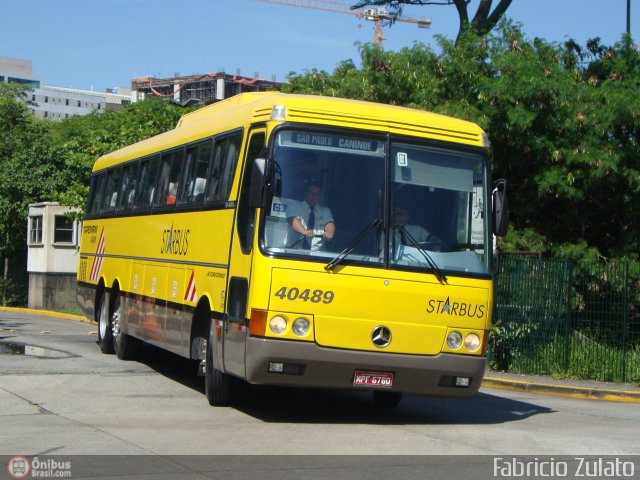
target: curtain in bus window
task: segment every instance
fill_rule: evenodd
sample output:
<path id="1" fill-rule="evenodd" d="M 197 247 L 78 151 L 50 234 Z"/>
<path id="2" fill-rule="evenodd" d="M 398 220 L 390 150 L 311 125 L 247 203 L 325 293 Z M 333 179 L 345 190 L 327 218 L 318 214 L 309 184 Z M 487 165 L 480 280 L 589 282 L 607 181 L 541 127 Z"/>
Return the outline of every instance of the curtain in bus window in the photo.
<path id="1" fill-rule="evenodd" d="M 206 200 L 209 202 L 223 201 L 227 200 L 231 188 L 239 154 L 241 139 L 241 135 L 228 137 L 216 142 L 209 183 L 209 189 Z"/>
<path id="2" fill-rule="evenodd" d="M 180 174 L 182 169 L 183 157 L 184 151 L 181 149 L 169 151 L 162 154 L 159 183 L 154 202 L 154 206 L 167 206 L 174 205 L 176 202 L 179 185 Z"/>
<path id="3" fill-rule="evenodd" d="M 184 175 L 183 188 L 181 192 L 179 204 L 197 204 L 202 203 L 206 187 L 207 179 L 207 173 L 213 149 L 213 143 L 211 139 L 209 141 L 199 144 L 188 149 L 185 164 L 186 166 Z"/>

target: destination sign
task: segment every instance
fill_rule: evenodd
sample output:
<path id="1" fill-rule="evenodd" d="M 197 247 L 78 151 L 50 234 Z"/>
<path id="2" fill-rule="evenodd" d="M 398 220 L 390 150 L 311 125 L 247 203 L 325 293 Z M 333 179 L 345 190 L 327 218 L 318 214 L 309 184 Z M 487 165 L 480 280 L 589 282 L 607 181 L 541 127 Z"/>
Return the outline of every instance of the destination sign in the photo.
<path id="1" fill-rule="evenodd" d="M 348 150 L 353 152 L 372 153 L 383 153 L 383 145 L 379 141 L 353 137 L 334 135 L 305 132 L 283 132 L 281 135 L 281 141 L 283 145 L 294 145 L 318 147 L 335 150 Z"/>

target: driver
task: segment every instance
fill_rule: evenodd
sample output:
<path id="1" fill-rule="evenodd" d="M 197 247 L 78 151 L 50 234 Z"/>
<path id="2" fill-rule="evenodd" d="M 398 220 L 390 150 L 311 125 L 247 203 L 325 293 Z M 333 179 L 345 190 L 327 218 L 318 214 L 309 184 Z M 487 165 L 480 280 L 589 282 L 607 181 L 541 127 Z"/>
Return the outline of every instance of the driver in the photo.
<path id="1" fill-rule="evenodd" d="M 324 248 L 324 242 L 332 239 L 335 233 L 335 223 L 330 209 L 319 203 L 322 195 L 322 184 L 314 180 L 306 181 L 304 200 L 293 204 L 289 216 L 289 222 L 292 230 L 301 236 L 302 244 L 302 248 L 316 251 Z M 320 233 L 319 238 L 314 238 Z"/>

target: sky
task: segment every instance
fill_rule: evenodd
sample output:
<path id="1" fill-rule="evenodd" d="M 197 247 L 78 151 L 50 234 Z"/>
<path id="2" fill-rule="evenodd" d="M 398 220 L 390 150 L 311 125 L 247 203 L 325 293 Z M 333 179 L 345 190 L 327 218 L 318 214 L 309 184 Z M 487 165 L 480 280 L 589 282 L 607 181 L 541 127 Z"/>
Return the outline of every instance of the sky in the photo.
<path id="1" fill-rule="evenodd" d="M 314 68 L 331 72 L 341 61 L 351 59 L 358 65 L 359 56 L 357 44 L 372 42 L 374 25 L 353 15 L 265 3 L 251 0 L 0 0 L 0 56 L 32 60 L 34 76 L 47 85 L 104 91 L 108 87 L 129 86 L 133 77 L 152 75 L 162 78 L 223 71 L 230 74 L 238 72 L 244 76 L 285 81 L 290 72 L 303 73 Z M 527 38 L 541 37 L 553 43 L 572 38 L 582 44 L 595 36 L 608 46 L 619 41 L 626 29 L 626 0 L 514 0 L 506 15 L 521 24 Z M 431 17 L 431 29 L 420 29 L 413 23 L 397 23 L 385 31 L 384 49 L 394 51 L 412 46 L 416 40 L 437 49 L 436 34 L 455 39 L 459 22 L 455 6 L 413 6 L 404 8 L 404 16 L 410 18 Z M 640 37 L 640 1 L 632 0 L 631 33 L 634 38 Z M 470 17 L 475 13 L 479 0 L 470 0 Z M 332 0 L 351 4 L 350 0 Z"/>

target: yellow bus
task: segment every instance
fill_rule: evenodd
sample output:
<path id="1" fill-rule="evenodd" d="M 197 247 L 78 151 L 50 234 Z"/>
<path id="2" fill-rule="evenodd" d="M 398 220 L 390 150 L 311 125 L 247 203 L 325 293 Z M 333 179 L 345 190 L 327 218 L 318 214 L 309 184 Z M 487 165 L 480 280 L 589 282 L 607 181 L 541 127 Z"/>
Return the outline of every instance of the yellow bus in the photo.
<path id="1" fill-rule="evenodd" d="M 198 373 L 205 377 L 206 395 L 210 405 L 229 404 L 237 379 L 255 384 L 372 390 L 375 403 L 396 406 L 403 393 L 471 398 L 478 391 L 484 371 L 493 300 L 493 232 L 505 221 L 501 212 L 492 212 L 491 205 L 503 200 L 503 189 L 491 190 L 489 140 L 476 124 L 414 109 L 335 98 L 263 92 L 241 94 L 183 116 L 175 129 L 100 157 L 94 165 L 82 234 L 78 272 L 78 300 L 87 317 L 99 323 L 98 347 L 123 359 L 133 358 L 144 341 L 198 362 Z"/>

